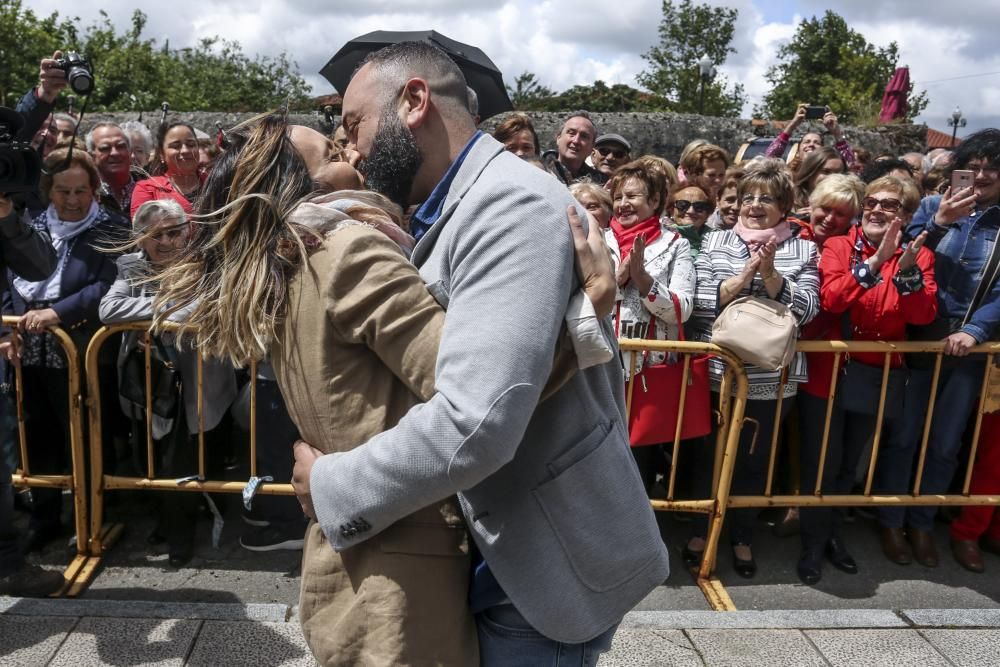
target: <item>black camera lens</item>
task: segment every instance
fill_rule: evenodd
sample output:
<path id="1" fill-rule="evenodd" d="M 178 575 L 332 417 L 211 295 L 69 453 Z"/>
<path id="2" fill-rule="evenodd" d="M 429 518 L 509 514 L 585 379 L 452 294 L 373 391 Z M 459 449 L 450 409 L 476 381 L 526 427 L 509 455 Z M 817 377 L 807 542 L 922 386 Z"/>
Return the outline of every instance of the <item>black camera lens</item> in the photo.
<path id="1" fill-rule="evenodd" d="M 89 95 L 92 91 L 94 86 L 94 82 L 93 78 L 87 70 L 82 67 L 77 66 L 70 69 L 67 77 L 70 88 L 76 93 L 80 95 Z"/>

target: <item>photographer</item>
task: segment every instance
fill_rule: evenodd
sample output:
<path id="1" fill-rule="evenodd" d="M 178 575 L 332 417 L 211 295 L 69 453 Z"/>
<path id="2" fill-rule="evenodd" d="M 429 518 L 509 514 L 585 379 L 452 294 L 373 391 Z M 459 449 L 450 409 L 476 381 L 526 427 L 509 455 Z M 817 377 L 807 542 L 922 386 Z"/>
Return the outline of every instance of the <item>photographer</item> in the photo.
<path id="1" fill-rule="evenodd" d="M 11 474 L 5 457 L 0 456 L 0 594 L 16 596 L 45 596 L 59 589 L 64 581 L 59 571 L 48 571 L 26 562 L 20 552 L 17 532 L 13 524 L 13 492 Z M 47 237 L 34 229 L 15 207 L 9 196 L 0 193 L 0 293 L 7 290 L 7 268 L 25 279 L 40 280 L 47 278 L 55 268 L 56 255 Z M 17 333 L 0 328 L 0 365 L 7 363 L 18 363 L 19 341 Z"/>
<path id="2" fill-rule="evenodd" d="M 854 164 L 856 158 L 851 147 L 844 137 L 843 132 L 839 125 L 837 116 L 831 111 L 827 110 L 821 121 L 829 133 L 835 139 L 833 147 L 840 155 L 848 169 Z M 806 119 L 808 104 L 802 103 L 798 106 L 795 114 L 786 127 L 769 146 L 764 155 L 766 157 L 781 157 L 784 153 L 792 134 Z M 825 145 L 823 136 L 816 132 L 807 132 L 802 137 L 799 143 L 799 149 L 796 155 L 796 160 L 800 160 L 807 154 Z"/>
<path id="3" fill-rule="evenodd" d="M 28 141 L 40 130 L 45 126 L 54 107 L 55 101 L 62 90 L 66 87 L 68 82 L 65 70 L 59 66 L 59 61 L 63 55 L 62 51 L 56 50 L 51 58 L 44 58 L 40 61 L 39 76 L 39 85 L 26 93 L 18 103 L 16 110 L 24 116 L 24 124 L 17 138 Z"/>

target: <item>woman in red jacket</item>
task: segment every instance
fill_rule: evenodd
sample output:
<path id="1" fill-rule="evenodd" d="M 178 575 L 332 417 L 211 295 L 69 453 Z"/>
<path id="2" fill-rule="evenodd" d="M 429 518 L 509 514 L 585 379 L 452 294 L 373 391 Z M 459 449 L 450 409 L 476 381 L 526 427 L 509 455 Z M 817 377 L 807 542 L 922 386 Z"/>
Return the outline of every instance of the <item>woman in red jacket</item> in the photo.
<path id="1" fill-rule="evenodd" d="M 926 233 L 904 245 L 901 234 L 920 202 L 919 193 L 911 182 L 888 176 L 869 183 L 862 203 L 863 213 L 860 226 L 852 227 L 846 235 L 826 239 L 820 261 L 822 309 L 839 322 L 828 335 L 832 339 L 875 340 L 905 340 L 907 324 L 927 324 L 935 318 L 937 305 L 933 253 L 922 248 Z M 843 359 L 844 374 L 838 378 L 838 391 L 833 405 L 821 491 L 826 494 L 845 494 L 851 491 L 859 458 L 878 426 L 876 414 L 884 355 L 858 353 Z M 802 553 L 796 569 L 801 580 L 809 585 L 819 582 L 824 554 L 841 572 L 857 573 L 857 565 L 838 534 L 839 515 L 829 508 L 802 508 L 800 514 Z M 811 494 L 815 489 L 829 398 L 809 394 L 799 401 L 802 430 L 802 492 Z M 892 376 L 886 390 L 885 419 L 890 421 L 900 416 L 905 383 L 903 355 L 891 355 Z M 817 368 L 819 378 L 810 367 L 810 384 L 829 387 L 831 367 Z"/>
<path id="2" fill-rule="evenodd" d="M 161 125 L 158 135 L 151 178 L 141 181 L 136 185 L 132 195 L 130 217 L 133 217 L 140 206 L 148 201 L 170 199 L 178 202 L 187 214 L 192 214 L 192 202 L 200 193 L 204 177 L 199 170 L 199 149 L 194 128 L 183 121 L 174 121 Z"/>

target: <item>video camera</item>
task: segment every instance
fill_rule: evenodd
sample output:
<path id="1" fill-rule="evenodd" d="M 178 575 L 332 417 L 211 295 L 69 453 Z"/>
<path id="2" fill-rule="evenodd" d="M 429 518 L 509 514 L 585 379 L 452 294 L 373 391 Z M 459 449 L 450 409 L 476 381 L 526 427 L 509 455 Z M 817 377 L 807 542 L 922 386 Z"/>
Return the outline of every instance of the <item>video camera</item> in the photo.
<path id="1" fill-rule="evenodd" d="M 76 93 L 83 96 L 89 95 L 94 89 L 93 67 L 85 56 L 75 52 L 67 52 L 64 57 L 57 60 L 55 66 L 65 72 L 69 87 Z"/>
<path id="2" fill-rule="evenodd" d="M 17 112 L 8 108 L 0 107 L 0 194 L 28 193 L 36 190 L 41 173 L 42 162 L 37 152 L 32 149 L 29 141 L 17 141 L 17 134 L 24 123 L 23 117 Z"/>

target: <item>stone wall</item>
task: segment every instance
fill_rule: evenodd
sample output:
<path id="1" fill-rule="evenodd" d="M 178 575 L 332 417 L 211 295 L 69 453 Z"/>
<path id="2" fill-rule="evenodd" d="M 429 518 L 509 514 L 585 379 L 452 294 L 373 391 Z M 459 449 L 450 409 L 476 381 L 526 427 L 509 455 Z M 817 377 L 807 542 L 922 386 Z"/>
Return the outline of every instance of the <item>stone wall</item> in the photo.
<path id="1" fill-rule="evenodd" d="M 602 113 L 592 115 L 600 132 L 617 132 L 632 142 L 634 155 L 652 153 L 676 162 L 684 145 L 697 138 L 707 139 L 735 154 L 741 144 L 756 137 L 776 136 L 777 130 L 768 124 L 752 123 L 748 120 L 699 116 L 691 114 L 653 113 Z M 845 132 L 852 145 L 865 147 L 875 155 L 886 154 L 898 155 L 910 151 L 924 151 L 927 129 L 925 125 L 887 125 L 874 128 L 845 128 Z M 170 114 L 170 118 L 181 117 L 209 134 L 215 134 L 217 122 L 227 129 L 254 115 L 242 113 L 187 112 Z M 561 125 L 563 113 L 530 112 L 529 116 L 535 124 L 543 149 L 554 147 L 554 137 Z M 306 125 L 327 133 L 333 130 L 320 113 L 308 114 L 292 114 L 289 118 L 292 123 Z M 85 129 L 94 123 L 102 121 L 122 122 L 137 119 L 137 113 L 91 114 L 85 120 Z M 485 120 L 480 127 L 490 133 L 505 116 L 501 115 Z M 159 122 L 160 112 L 144 114 L 144 121 L 152 128 Z M 822 130 L 822 126 L 805 125 L 801 131 Z"/>

